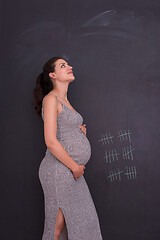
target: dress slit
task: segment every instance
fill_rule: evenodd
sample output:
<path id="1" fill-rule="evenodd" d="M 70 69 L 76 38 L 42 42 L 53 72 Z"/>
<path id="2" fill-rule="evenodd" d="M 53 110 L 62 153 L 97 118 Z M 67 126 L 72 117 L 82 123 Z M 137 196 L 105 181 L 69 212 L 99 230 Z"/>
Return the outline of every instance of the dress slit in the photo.
<path id="1" fill-rule="evenodd" d="M 60 237 L 63 233 L 63 232 L 67 230 L 67 225 L 65 215 L 61 207 L 58 207 L 58 210 L 56 216 L 56 220 L 54 228 L 54 238 L 55 236 L 55 231 L 57 219 L 57 214 L 58 216 L 59 208 L 61 210 L 64 217 L 64 219 L 65 223 L 63 228 L 60 234 Z M 68 237 L 68 232 L 67 235 Z M 65 235 L 66 235 L 66 234 L 65 233 Z"/>

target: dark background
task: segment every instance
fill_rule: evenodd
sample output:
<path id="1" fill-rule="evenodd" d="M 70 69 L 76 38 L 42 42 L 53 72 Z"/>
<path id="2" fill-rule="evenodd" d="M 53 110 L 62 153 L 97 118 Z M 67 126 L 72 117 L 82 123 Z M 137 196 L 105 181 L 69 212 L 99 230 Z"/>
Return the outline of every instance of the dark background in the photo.
<path id="1" fill-rule="evenodd" d="M 130 240 L 156 240 L 160 238 L 159 222 L 160 222 L 159 164 L 160 122 L 159 106 L 160 72 L 160 1 L 142 0 L 133 1 L 127 0 L 98 1 L 34 0 L 22 1 L 18 0 L 12 1 L 1 1 L 1 92 L 0 96 L 3 104 L 3 110 L 1 116 L 1 127 L 2 159 L 0 179 L 1 187 L 1 239 L 6 240 L 37 240 L 41 238 L 43 232 L 44 214 L 44 202 L 42 189 L 38 177 L 38 169 L 46 149 L 43 134 L 43 121 L 37 117 L 31 104 L 33 90 L 37 75 L 41 72 L 44 62 L 53 56 L 58 55 L 66 57 L 73 68 L 76 79 L 69 87 L 68 97 L 74 108 L 82 115 L 87 126 L 87 135 L 92 147 L 92 156 L 86 167 L 85 176 L 87 182 L 97 210 L 104 240 L 113 240 L 117 239 Z M 131 140 L 127 134 L 120 139 L 118 132 L 124 133 L 129 130 Z M 129 147 L 132 151 L 125 158 L 123 154 Z M 107 136 L 113 136 L 113 144 L 110 139 L 102 140 Z M 130 169 L 130 173 L 126 169 Z"/>

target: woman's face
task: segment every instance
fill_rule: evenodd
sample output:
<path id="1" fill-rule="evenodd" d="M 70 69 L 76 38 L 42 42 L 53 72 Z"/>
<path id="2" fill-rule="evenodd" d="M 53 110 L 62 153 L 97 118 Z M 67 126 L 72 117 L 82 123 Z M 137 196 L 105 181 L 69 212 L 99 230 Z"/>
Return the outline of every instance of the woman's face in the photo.
<path id="1" fill-rule="evenodd" d="M 75 78 L 73 74 L 72 67 L 69 65 L 68 64 L 64 59 L 58 59 L 55 63 L 55 71 L 52 73 L 54 78 L 56 78 L 56 80 L 63 81 L 73 81 Z"/>

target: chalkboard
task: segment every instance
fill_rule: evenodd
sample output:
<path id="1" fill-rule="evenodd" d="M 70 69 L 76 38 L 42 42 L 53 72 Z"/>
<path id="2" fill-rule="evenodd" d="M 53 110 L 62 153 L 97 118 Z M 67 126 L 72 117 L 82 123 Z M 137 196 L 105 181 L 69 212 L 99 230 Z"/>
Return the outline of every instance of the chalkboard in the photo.
<path id="1" fill-rule="evenodd" d="M 12 72 L 15 80 L 21 72 L 26 85 L 30 76 L 34 77 L 39 73 L 44 62 L 53 56 L 59 55 L 66 58 L 73 67 L 73 71 L 76 78 L 69 88 L 69 98 L 72 105 L 83 117 L 87 127 L 87 136 L 92 146 L 92 157 L 86 166 L 85 177 L 94 200 L 98 215 L 104 240 L 144 240 L 156 240 L 160 238 L 159 222 L 160 209 L 159 205 L 160 201 L 159 181 L 160 155 L 159 147 L 160 139 L 160 68 L 160 19 L 149 11 L 139 15 L 134 10 L 118 11 L 113 9 L 103 11 L 91 17 L 79 26 L 74 26 L 70 28 L 57 21 L 39 21 L 31 25 L 20 34 L 11 53 L 12 63 Z M 43 199 L 40 187 L 37 191 L 39 201 Z M 37 164 L 37 170 L 44 153 L 44 148 L 41 154 L 41 158 Z M 15 81 L 9 87 L 15 86 Z M 29 69 L 28 73 L 23 69 Z"/>

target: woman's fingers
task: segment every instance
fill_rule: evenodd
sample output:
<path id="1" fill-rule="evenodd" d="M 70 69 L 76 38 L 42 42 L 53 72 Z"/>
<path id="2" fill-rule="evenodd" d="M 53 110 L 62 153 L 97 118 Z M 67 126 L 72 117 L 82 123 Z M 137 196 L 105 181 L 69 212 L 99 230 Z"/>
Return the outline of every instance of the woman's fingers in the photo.
<path id="1" fill-rule="evenodd" d="M 81 126 L 80 124 L 80 128 L 85 135 L 86 135 L 86 126 L 85 128 L 86 124 L 82 124 Z"/>

